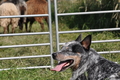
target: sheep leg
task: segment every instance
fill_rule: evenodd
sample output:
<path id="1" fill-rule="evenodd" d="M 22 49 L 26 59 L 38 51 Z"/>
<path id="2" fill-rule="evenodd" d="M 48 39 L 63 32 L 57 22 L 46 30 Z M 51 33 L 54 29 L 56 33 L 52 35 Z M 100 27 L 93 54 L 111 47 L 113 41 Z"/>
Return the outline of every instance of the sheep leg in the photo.
<path id="1" fill-rule="evenodd" d="M 7 32 L 7 27 L 4 27 L 4 34 L 8 33 Z"/>
<path id="2" fill-rule="evenodd" d="M 40 22 L 40 23 L 42 30 L 43 32 L 44 30 L 44 23 Z"/>
<path id="3" fill-rule="evenodd" d="M 27 30 L 28 24 L 26 21 L 25 25 L 26 33 L 28 29 Z"/>
<path id="4" fill-rule="evenodd" d="M 16 28 L 18 24 L 17 25 L 18 22 L 14 23 L 12 23 L 12 33 L 16 32 L 15 31 L 15 27 Z"/>
<path id="5" fill-rule="evenodd" d="M 49 26 L 48 17 L 46 17 L 45 20 L 49 28 Z"/>
<path id="6" fill-rule="evenodd" d="M 7 28 L 8 34 L 9 32 L 9 26 L 8 24 Z"/>
<path id="7" fill-rule="evenodd" d="M 12 27 L 12 33 L 14 33 L 14 29 L 16 28 Z"/>
<path id="8" fill-rule="evenodd" d="M 28 31 L 28 26 L 29 20 L 30 19 L 26 18 L 25 27 L 27 33 Z"/>
<path id="9" fill-rule="evenodd" d="M 29 28 L 29 32 L 31 32 L 32 25 L 34 21 L 31 21 L 30 24 Z"/>
<path id="10" fill-rule="evenodd" d="M 22 17 L 19 21 L 18 25 L 20 30 L 23 30 L 23 24 L 24 24 L 22 20 Z"/>

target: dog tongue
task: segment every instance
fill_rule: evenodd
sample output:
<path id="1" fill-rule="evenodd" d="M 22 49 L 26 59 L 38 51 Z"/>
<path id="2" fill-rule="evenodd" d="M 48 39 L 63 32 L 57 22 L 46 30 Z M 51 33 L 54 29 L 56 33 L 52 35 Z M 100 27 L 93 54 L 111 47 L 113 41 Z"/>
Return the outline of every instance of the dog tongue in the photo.
<path id="1" fill-rule="evenodd" d="M 55 67 L 56 68 L 50 69 L 53 71 L 61 71 L 62 67 L 63 67 L 68 63 L 66 62 L 61 64 L 60 64 Z"/>

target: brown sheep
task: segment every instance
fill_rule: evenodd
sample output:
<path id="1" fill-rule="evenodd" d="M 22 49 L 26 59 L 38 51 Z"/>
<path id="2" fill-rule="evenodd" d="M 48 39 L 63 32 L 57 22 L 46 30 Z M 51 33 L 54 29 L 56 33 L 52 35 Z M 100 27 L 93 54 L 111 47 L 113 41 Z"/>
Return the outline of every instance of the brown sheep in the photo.
<path id="1" fill-rule="evenodd" d="M 0 6 L 0 16 L 8 16 L 15 15 L 19 15 L 19 12 L 16 6 L 12 3 L 2 3 Z M 3 18 L 5 19 L 0 19 L 0 24 L 4 29 L 4 34 L 8 32 L 7 31 L 9 32 L 9 26 L 11 23 L 12 27 L 12 33 L 14 33 L 14 30 L 18 25 L 19 18 Z"/>
<path id="2" fill-rule="evenodd" d="M 27 3 L 27 13 L 28 15 L 35 14 L 48 14 L 48 4 L 46 0 L 29 0 L 25 3 Z M 30 22 L 29 31 L 30 33 L 32 25 L 34 21 L 35 21 L 39 22 L 43 31 L 44 31 L 44 24 L 43 19 L 45 19 L 45 20 L 48 24 L 48 17 L 28 17 L 25 24 L 26 26 L 26 32 L 27 30 L 28 22 Z"/>

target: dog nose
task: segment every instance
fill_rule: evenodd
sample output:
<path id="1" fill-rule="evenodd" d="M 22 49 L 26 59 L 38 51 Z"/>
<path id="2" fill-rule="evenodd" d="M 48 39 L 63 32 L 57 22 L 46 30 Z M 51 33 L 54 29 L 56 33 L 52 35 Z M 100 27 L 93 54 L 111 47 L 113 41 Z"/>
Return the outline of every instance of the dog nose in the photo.
<path id="1" fill-rule="evenodd" d="M 52 53 L 53 60 L 54 59 L 56 59 L 57 54 L 56 53 Z"/>

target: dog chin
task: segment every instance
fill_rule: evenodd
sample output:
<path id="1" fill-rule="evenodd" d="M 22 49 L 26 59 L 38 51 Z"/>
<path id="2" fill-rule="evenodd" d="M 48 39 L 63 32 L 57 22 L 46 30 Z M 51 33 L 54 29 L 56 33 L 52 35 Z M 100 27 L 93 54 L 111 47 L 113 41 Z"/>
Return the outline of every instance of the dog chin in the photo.
<path id="1" fill-rule="evenodd" d="M 63 71 L 71 67 L 72 65 L 73 67 L 74 61 L 73 59 L 66 59 L 68 60 L 60 61 L 56 67 L 50 70 L 55 71 L 60 71 L 58 72 Z"/>

